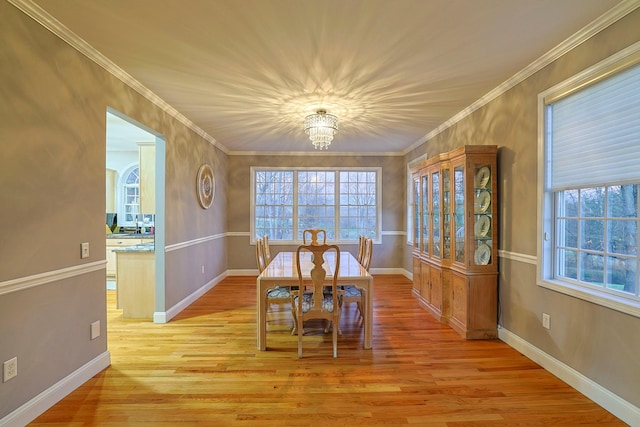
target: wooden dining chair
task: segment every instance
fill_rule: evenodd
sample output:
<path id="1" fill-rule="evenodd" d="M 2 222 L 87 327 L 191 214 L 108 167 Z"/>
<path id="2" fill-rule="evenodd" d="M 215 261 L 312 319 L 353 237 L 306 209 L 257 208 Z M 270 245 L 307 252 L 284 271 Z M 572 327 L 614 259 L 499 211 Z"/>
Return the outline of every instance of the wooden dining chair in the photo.
<path id="1" fill-rule="evenodd" d="M 365 238 L 366 239 L 364 235 L 360 235 L 359 237 L 358 244 L 358 249 L 356 258 L 359 263 L 362 264 L 362 260 L 364 255 L 365 242 Z"/>
<path id="2" fill-rule="evenodd" d="M 265 263 L 267 265 L 271 262 L 272 258 L 269 245 L 269 239 L 267 234 L 265 234 L 262 239 L 263 247 L 263 251 Z"/>
<path id="3" fill-rule="evenodd" d="M 298 246 L 296 253 L 296 265 L 299 282 L 299 289 L 292 291 L 292 312 L 298 337 L 298 357 L 302 359 L 302 347 L 304 331 L 304 322 L 313 319 L 322 319 L 332 324 L 333 357 L 337 358 L 337 341 L 341 310 L 341 304 L 337 285 L 338 273 L 340 265 L 340 250 L 337 245 L 315 244 Z M 324 255 L 329 251 L 335 251 L 335 263 L 330 266 L 325 262 Z M 302 252 L 311 252 L 312 267 L 307 263 L 300 262 Z M 333 273 L 330 281 L 331 293 L 324 293 L 328 282 L 327 277 L 328 273 Z M 332 270 L 327 272 L 325 265 Z"/>
<path id="4" fill-rule="evenodd" d="M 343 290 L 344 294 L 341 300 L 343 304 L 354 302 L 356 302 L 360 315 L 364 318 L 365 313 L 364 310 L 366 294 L 365 290 L 354 285 L 344 285 Z M 368 271 L 371 264 L 373 245 L 373 240 L 365 237 L 363 247 L 363 255 L 360 264 Z"/>
<path id="5" fill-rule="evenodd" d="M 326 244 L 326 230 L 322 229 L 307 229 L 303 231 L 303 245 L 307 245 L 307 235 L 311 236 L 310 237 L 310 243 L 308 244 L 315 245 L 319 245 L 318 238 L 319 235 L 322 234 L 323 240 L 322 245 Z"/>
<path id="6" fill-rule="evenodd" d="M 266 294 L 264 295 L 267 309 L 272 304 L 282 304 L 289 303 L 291 299 L 291 291 L 290 287 L 284 286 L 275 286 L 272 288 L 267 289 Z M 268 264 L 265 257 L 265 247 L 264 240 L 260 238 L 256 238 L 256 257 L 259 274 L 261 274 L 266 268 Z"/>

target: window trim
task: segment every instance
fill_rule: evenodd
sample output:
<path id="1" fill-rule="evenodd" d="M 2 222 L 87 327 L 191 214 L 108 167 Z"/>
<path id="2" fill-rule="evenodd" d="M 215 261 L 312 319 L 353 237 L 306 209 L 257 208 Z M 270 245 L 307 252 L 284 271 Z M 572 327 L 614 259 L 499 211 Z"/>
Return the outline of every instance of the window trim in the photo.
<path id="1" fill-rule="evenodd" d="M 558 292 L 640 318 L 640 302 L 624 298 L 612 293 L 579 285 L 566 281 L 555 279 L 553 275 L 553 255 L 555 238 L 554 233 L 555 214 L 553 210 L 554 202 L 554 194 L 549 187 L 549 175 L 550 165 L 548 153 L 549 148 L 545 146 L 546 134 L 546 109 L 548 104 L 632 66 L 640 63 L 640 41 L 607 58 L 602 61 L 540 93 L 538 99 L 538 174 L 537 193 L 538 197 L 537 210 L 537 255 L 536 282 L 538 286 Z"/>
<path id="2" fill-rule="evenodd" d="M 256 240 L 255 221 L 255 197 L 256 171 L 327 171 L 338 172 L 351 171 L 376 172 L 376 238 L 372 240 L 374 244 L 382 244 L 382 183 L 383 179 L 382 174 L 382 167 L 375 166 L 371 167 L 279 167 L 257 166 L 250 166 L 251 179 L 250 188 L 250 244 L 254 245 Z M 301 244 L 302 240 L 295 240 L 270 240 L 270 245 L 284 245 Z M 349 240 L 344 240 L 336 239 L 334 242 L 338 244 L 358 244 L 357 239 Z M 339 221 L 339 208 L 336 213 L 336 228 Z M 337 206 L 339 206 L 339 197 L 336 197 Z M 294 191 L 294 197 L 297 196 L 297 188 Z M 335 189 L 339 189 L 338 184 Z M 297 207 L 296 203 L 293 207 Z"/>

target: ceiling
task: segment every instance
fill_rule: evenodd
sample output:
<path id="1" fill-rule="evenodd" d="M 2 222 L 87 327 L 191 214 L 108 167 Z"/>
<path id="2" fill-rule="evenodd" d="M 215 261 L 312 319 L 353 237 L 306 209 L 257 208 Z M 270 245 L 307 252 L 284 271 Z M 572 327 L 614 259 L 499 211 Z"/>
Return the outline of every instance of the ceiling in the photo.
<path id="1" fill-rule="evenodd" d="M 563 42 L 615 5 L 621 0 L 188 0 L 32 0 L 36 4 L 211 137 L 226 153 L 255 152 L 315 152 L 301 127 L 305 116 L 321 108 L 338 116 L 340 129 L 328 151 L 332 153 L 402 154 L 424 142 L 427 135 Z"/>

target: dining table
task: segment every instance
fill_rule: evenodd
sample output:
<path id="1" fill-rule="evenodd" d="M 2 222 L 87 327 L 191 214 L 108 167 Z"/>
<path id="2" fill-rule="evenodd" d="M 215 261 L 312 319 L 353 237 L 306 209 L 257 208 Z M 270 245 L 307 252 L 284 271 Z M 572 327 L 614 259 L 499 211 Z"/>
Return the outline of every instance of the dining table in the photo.
<path id="1" fill-rule="evenodd" d="M 296 264 L 296 252 L 283 251 L 276 254 L 272 260 L 257 278 L 257 349 L 266 351 L 266 316 L 268 307 L 266 296 L 268 290 L 276 286 L 299 286 L 299 281 Z M 353 285 L 364 290 L 364 317 L 363 321 L 364 333 L 364 348 L 369 350 L 372 346 L 373 309 L 373 277 L 357 260 L 349 251 L 340 251 L 340 262 L 337 281 L 339 286 L 348 285 Z M 327 280 L 331 279 L 334 273 L 331 268 L 335 263 L 336 252 L 327 252 L 324 256 L 325 262 L 323 266 L 327 272 Z M 312 266 L 311 253 L 304 251 L 301 255 L 301 268 L 303 272 L 311 270 Z"/>

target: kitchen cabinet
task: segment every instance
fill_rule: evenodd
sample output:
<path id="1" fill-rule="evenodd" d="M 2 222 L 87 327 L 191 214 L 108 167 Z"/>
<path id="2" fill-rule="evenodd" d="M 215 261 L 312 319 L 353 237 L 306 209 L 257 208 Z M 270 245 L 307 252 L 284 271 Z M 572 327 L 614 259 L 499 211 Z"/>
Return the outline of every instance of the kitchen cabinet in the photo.
<path id="1" fill-rule="evenodd" d="M 429 159 L 412 171 L 414 203 L 413 207 L 414 229 L 413 266 L 420 265 L 419 278 L 421 285 L 418 293 L 415 272 L 413 294 L 424 308 L 440 321 L 449 325 L 466 339 L 497 338 L 497 282 L 498 278 L 497 247 L 498 214 L 497 207 L 497 146 L 468 145 Z"/>
<path id="2" fill-rule="evenodd" d="M 155 256 L 151 247 L 149 250 L 144 249 L 138 250 L 120 250 L 116 251 L 118 278 L 117 284 L 119 305 L 123 312 L 123 318 L 146 319 L 152 319 L 155 311 Z"/>
<path id="3" fill-rule="evenodd" d="M 139 213 L 144 214 L 155 214 L 155 181 L 156 169 L 155 167 L 156 151 L 155 143 L 138 143 L 139 147 L 139 153 L 140 205 Z"/>

